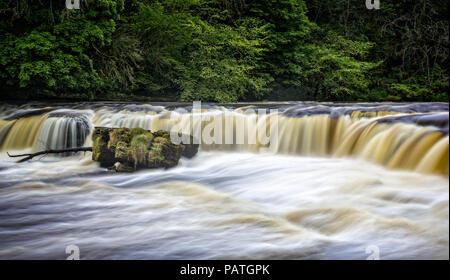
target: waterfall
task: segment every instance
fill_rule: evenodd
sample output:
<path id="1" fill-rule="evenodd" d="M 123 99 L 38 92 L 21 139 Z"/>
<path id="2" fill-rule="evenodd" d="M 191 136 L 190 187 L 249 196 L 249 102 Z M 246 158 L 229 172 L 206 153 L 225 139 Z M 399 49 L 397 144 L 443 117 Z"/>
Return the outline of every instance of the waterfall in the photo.
<path id="1" fill-rule="evenodd" d="M 0 148 L 1 148 L 3 141 L 8 133 L 11 127 L 14 125 L 15 121 L 15 120 L 6 121 L 4 120 L 0 120 Z"/>
<path id="2" fill-rule="evenodd" d="M 352 157 L 361 158 L 394 169 L 410 170 L 425 173 L 449 175 L 448 157 L 449 137 L 445 130 L 428 125 L 424 126 L 413 124 L 411 120 L 418 122 L 419 118 L 430 118 L 426 115 L 382 110 L 375 112 L 366 112 L 362 110 L 354 110 L 345 115 L 334 117 L 327 114 L 293 116 L 286 113 L 278 115 L 278 135 L 274 152 L 284 154 L 307 156 Z M 201 150 L 244 151 L 258 152 L 262 148 L 268 148 L 267 144 L 260 143 L 256 137 L 256 143 L 251 143 L 251 133 L 270 130 L 270 114 L 258 120 L 255 113 L 249 113 L 243 109 L 229 110 L 221 108 L 211 110 L 202 110 L 203 119 L 195 118 L 195 113 L 180 113 L 176 111 L 150 112 L 135 112 L 127 110 L 123 110 L 116 112 L 107 111 L 98 112 L 95 120 L 99 126 L 118 127 L 140 127 L 150 130 L 170 130 L 176 126 L 182 127 L 185 133 L 194 134 L 195 127 L 200 127 L 203 132 L 213 121 L 207 117 L 214 117 L 220 128 L 220 144 L 214 143 L 205 143 L 202 137 Z M 228 144 L 226 140 L 227 135 L 232 135 L 234 142 L 240 136 L 244 140 L 244 144 Z M 436 119 L 441 120 L 443 115 L 437 113 Z M 249 127 L 254 127 L 253 132 Z"/>
<path id="3" fill-rule="evenodd" d="M 343 116 L 336 119 L 331 119 L 326 116 L 314 116 L 295 119 L 291 118 L 286 118 L 280 121 L 279 144 L 276 151 L 287 154 L 313 155 L 322 156 L 327 155 L 337 157 L 358 157 L 394 169 L 415 170 L 421 172 L 448 175 L 449 171 L 449 137 L 432 127 L 423 127 L 410 124 L 400 123 L 390 124 L 380 123 L 376 120 L 366 119 L 353 119 L 347 116 Z"/>
<path id="4" fill-rule="evenodd" d="M 2 151 L 17 150 L 21 150 L 30 148 L 34 151 L 39 151 L 51 149 L 61 149 L 78 147 L 83 146 L 87 137 L 92 129 L 89 118 L 89 114 L 64 110 L 56 110 L 52 112 L 40 115 L 20 118 L 16 120 L 0 120 L 0 146 Z"/>
<path id="5" fill-rule="evenodd" d="M 212 136 L 213 142 L 207 141 L 201 136 L 201 150 L 241 151 L 258 152 L 263 148 L 269 148 L 268 142 L 262 142 L 259 134 L 268 135 L 273 132 L 272 117 L 277 116 L 277 133 L 275 144 L 270 150 L 280 154 L 306 156 L 333 157 L 350 157 L 361 158 L 392 169 L 400 169 L 432 174 L 449 175 L 449 155 L 448 112 L 442 113 L 444 105 L 427 105 L 430 109 L 420 111 L 423 106 L 402 104 L 397 106 L 392 105 L 351 107 L 315 106 L 292 106 L 280 112 L 268 114 L 261 117 L 250 107 L 237 108 L 207 107 L 197 111 L 191 108 L 179 108 L 172 110 L 159 106 L 154 107 L 149 105 L 117 107 L 102 107 L 92 110 L 77 110 L 59 109 L 37 115 L 0 120 L 0 146 L 2 151 L 17 150 L 29 148 L 36 150 L 72 148 L 85 145 L 93 126 L 141 128 L 154 131 L 161 130 L 169 131 L 179 126 L 184 133 L 195 135 L 195 131 L 200 130 Z"/>
<path id="6" fill-rule="evenodd" d="M 35 141 L 33 149 L 36 150 L 61 149 L 80 147 L 84 145 L 87 136 L 90 132 L 91 128 L 88 122 L 81 118 L 65 117 L 48 117 L 42 124 Z"/>
<path id="7" fill-rule="evenodd" d="M 15 150 L 19 150 L 32 147 L 42 123 L 47 117 L 47 115 L 39 115 L 35 116 L 20 118 L 13 121 L 0 123 L 0 131 L 6 134 L 4 138 L 0 147 L 2 151 Z"/>

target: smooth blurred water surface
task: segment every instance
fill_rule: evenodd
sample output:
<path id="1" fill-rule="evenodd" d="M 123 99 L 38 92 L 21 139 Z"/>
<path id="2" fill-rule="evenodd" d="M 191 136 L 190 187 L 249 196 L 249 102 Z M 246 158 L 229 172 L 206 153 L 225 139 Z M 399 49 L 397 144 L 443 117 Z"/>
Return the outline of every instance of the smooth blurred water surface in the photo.
<path id="1" fill-rule="evenodd" d="M 448 259 L 449 214 L 448 179 L 441 177 L 402 171 L 391 171 L 379 166 L 355 159 L 318 158 L 264 154 L 203 151 L 192 160 L 183 159 L 179 167 L 167 170 L 148 170 L 130 174 L 110 173 L 90 160 L 89 155 L 62 159 L 58 158 L 18 165 L 4 163 L 0 168 L 0 259 L 65 259 L 65 247 L 72 244 L 79 246 L 81 259 L 365 259 L 367 246 L 379 246 L 381 259 Z"/>

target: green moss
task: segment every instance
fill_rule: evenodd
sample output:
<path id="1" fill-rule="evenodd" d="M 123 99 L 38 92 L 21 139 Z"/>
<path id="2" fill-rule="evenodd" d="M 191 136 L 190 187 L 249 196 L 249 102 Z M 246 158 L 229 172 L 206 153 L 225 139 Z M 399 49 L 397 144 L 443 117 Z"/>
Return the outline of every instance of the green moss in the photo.
<path id="1" fill-rule="evenodd" d="M 131 141 L 129 152 L 130 155 L 134 161 L 134 165 L 136 169 L 139 167 L 145 167 L 147 164 L 146 154 L 151 145 L 153 139 L 153 135 L 151 133 L 143 131 L 146 133 L 134 136 L 132 140 Z"/>
<path id="2" fill-rule="evenodd" d="M 157 136 L 156 138 L 155 136 L 154 142 L 157 143 L 161 143 L 167 145 L 171 144 L 170 140 L 167 138 L 165 138 L 161 136 Z"/>
<path id="3" fill-rule="evenodd" d="M 165 167 L 164 164 L 164 160 L 165 160 L 164 156 L 162 156 L 158 150 L 153 148 L 147 152 L 148 167 L 151 168 Z"/>
<path id="4" fill-rule="evenodd" d="M 170 139 L 170 134 L 168 132 L 164 131 L 156 131 L 158 132 L 154 132 L 153 134 L 155 138 L 157 137 L 161 137 L 166 139 Z"/>
<path id="5" fill-rule="evenodd" d="M 152 146 L 151 148 L 151 152 L 152 151 L 156 153 L 160 153 L 161 152 L 161 148 L 156 146 Z"/>
<path id="6" fill-rule="evenodd" d="M 101 163 L 101 165 L 106 167 L 111 165 L 114 164 L 115 160 L 114 156 L 114 152 L 109 149 L 107 140 L 110 138 L 103 133 L 104 134 L 98 133 L 94 133 L 93 140 L 93 146 L 92 159 Z"/>
<path id="7" fill-rule="evenodd" d="M 176 145 L 172 143 L 169 139 L 159 136 L 154 138 L 154 140 L 151 148 L 147 155 L 149 167 L 153 168 L 157 166 L 168 168 L 172 167 L 177 165 L 180 157 L 183 150 L 183 145 Z"/>
<path id="8" fill-rule="evenodd" d="M 93 137 L 93 160 L 99 161 L 102 166 L 121 172 L 129 172 L 143 168 L 169 168 L 177 165 L 182 153 L 184 149 L 184 145 L 176 145 L 171 142 L 169 133 L 161 131 L 153 133 L 141 128 L 136 128 L 132 129 L 122 128 L 117 129 L 111 128 L 96 128 Z"/>
<path id="9" fill-rule="evenodd" d="M 128 161 L 129 160 L 128 151 L 128 146 L 126 142 L 121 141 L 116 144 L 115 154 L 115 158 L 119 160 L 120 162 L 124 163 Z"/>
<path id="10" fill-rule="evenodd" d="M 92 159 L 96 161 L 99 161 L 101 153 L 102 147 L 102 146 L 106 147 L 106 143 L 103 144 L 101 141 L 101 138 L 96 138 L 94 141 L 93 146 Z"/>
<path id="11" fill-rule="evenodd" d="M 109 136 L 108 148 L 115 150 L 117 143 L 120 142 L 130 143 L 131 137 L 131 130 L 127 128 L 121 128 L 117 129 L 114 129 L 110 131 Z"/>
<path id="12" fill-rule="evenodd" d="M 133 139 L 135 136 L 143 134 L 147 134 L 145 135 L 151 134 L 151 133 L 144 129 L 139 127 L 135 128 L 133 128 L 129 131 L 130 139 Z"/>
<path id="13" fill-rule="evenodd" d="M 153 145 L 150 149 L 147 154 L 148 166 L 150 167 L 154 167 L 161 166 L 163 163 L 165 159 L 163 155 L 162 157 L 161 151 L 162 151 L 161 147 L 160 147 Z"/>

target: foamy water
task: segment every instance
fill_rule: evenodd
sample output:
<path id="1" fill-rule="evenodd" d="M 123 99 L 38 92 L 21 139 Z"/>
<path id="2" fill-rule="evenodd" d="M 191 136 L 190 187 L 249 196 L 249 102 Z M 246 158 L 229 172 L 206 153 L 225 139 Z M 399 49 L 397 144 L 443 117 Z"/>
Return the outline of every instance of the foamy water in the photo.
<path id="1" fill-rule="evenodd" d="M 64 259 L 66 245 L 78 245 L 81 259 L 365 259 L 367 246 L 378 246 L 381 259 L 448 259 L 449 213 L 448 180 L 442 177 L 403 171 L 391 171 L 373 164 L 353 159 L 314 158 L 265 154 L 202 152 L 192 160 L 183 159 L 179 167 L 168 170 L 153 170 L 124 175 L 108 172 L 90 160 L 89 156 L 27 163 L 22 166 L 3 164 L 0 171 L 0 258 L 5 259 Z"/>
<path id="2" fill-rule="evenodd" d="M 0 104 L 0 259 L 65 259 L 67 245 L 79 246 L 81 259 L 363 259 L 375 257 L 382 259 L 449 259 L 449 168 L 448 103 L 412 103 L 392 104 L 376 103 L 348 104 L 287 102 L 282 104 L 267 103 L 237 108 L 212 105 L 197 111 L 184 104 L 79 104 L 40 104 L 27 104 L 19 107 Z M 116 173 L 99 167 L 89 153 L 67 156 L 42 155 L 26 163 L 18 163 L 7 155 L 92 145 L 90 137 L 93 127 L 142 127 L 149 130 L 168 130 L 176 126 L 191 129 L 208 127 L 211 121 L 189 122 L 194 112 L 217 117 L 224 136 L 238 132 L 237 127 L 226 127 L 227 122 L 264 131 L 273 131 L 265 121 L 274 116 L 278 118 L 276 144 L 270 149 L 260 141 L 249 144 L 211 144 L 202 142 L 199 154 L 190 160 L 182 158 L 178 167 L 170 169 L 145 170 L 130 174 Z M 250 111 L 255 107 L 280 110 L 256 121 L 256 114 Z M 250 139 L 250 134 L 244 131 L 242 139 Z"/>

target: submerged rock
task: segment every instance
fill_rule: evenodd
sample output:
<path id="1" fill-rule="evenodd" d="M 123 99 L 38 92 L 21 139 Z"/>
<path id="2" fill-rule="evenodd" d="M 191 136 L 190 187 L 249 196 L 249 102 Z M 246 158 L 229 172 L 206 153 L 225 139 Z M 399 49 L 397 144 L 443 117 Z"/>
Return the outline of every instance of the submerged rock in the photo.
<path id="1" fill-rule="evenodd" d="M 169 133 L 162 131 L 152 132 L 139 128 L 95 128 L 92 138 L 93 142 L 93 151 L 92 156 L 93 160 L 100 162 L 101 166 L 110 168 L 119 172 L 130 172 L 147 168 L 169 168 L 177 165 L 181 156 L 192 157 L 198 152 L 198 145 L 192 144 L 186 145 L 182 144 L 176 145 L 171 142 Z"/>

